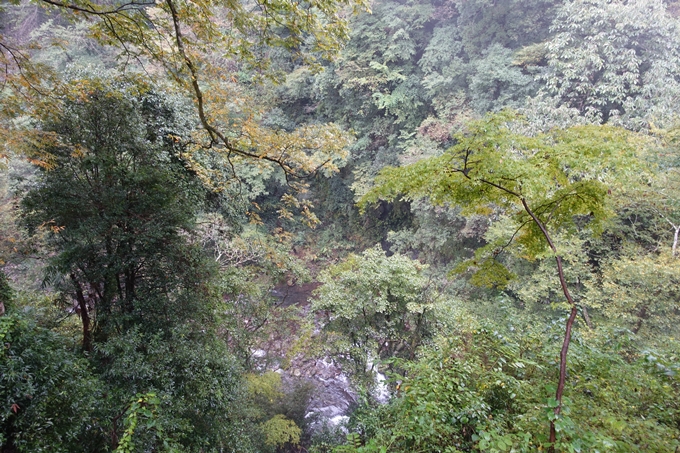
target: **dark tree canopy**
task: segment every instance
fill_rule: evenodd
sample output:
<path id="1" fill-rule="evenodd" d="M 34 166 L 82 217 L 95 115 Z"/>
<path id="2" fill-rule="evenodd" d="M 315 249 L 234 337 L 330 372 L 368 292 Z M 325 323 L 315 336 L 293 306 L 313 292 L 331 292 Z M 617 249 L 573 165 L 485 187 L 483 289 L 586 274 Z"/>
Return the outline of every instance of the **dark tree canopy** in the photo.
<path id="1" fill-rule="evenodd" d="M 83 94 L 66 101 L 64 113 L 45 122 L 44 129 L 58 135 L 57 143 L 46 151 L 51 156 L 50 167 L 41 172 L 38 186 L 27 193 L 23 203 L 25 223 L 31 228 L 49 227 L 50 242 L 57 253 L 52 260 L 52 276 L 70 287 L 84 321 L 90 311 L 92 319 L 91 332 L 103 335 L 140 323 L 156 326 L 180 319 L 200 319 L 200 293 L 206 291 L 211 272 L 197 247 L 191 244 L 189 233 L 205 198 L 205 192 L 200 182 L 182 163 L 178 137 L 186 131 L 165 100 L 153 92 L 141 92 L 131 87 L 121 91 L 107 90 L 101 86 L 82 83 Z M 85 346 L 91 340 L 85 330 Z"/>

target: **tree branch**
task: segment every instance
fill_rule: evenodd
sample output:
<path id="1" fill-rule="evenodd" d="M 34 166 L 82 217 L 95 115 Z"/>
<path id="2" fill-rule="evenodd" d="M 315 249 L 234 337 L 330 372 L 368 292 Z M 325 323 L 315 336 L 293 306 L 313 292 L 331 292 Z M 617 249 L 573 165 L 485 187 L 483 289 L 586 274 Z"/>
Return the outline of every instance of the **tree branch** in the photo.
<path id="1" fill-rule="evenodd" d="M 138 9 L 145 6 L 152 6 L 156 3 L 152 1 L 146 2 L 138 2 L 134 1 L 122 4 L 112 9 L 104 10 L 98 10 L 93 5 L 88 3 L 86 6 L 81 6 L 71 3 L 66 3 L 54 0 L 39 0 L 44 3 L 82 13 L 98 16 L 103 16 L 119 14 L 126 11 Z"/>
<path id="2" fill-rule="evenodd" d="M 522 204 L 525 210 L 531 217 L 541 231 L 555 255 L 560 283 L 564 294 L 571 307 L 570 314 L 566 324 L 566 328 L 563 343 L 560 354 L 559 376 L 555 399 L 558 403 L 554 410 L 556 416 L 560 415 L 562 404 L 562 398 L 566 380 L 566 372 L 567 356 L 570 343 L 572 329 L 577 315 L 577 307 L 568 289 L 563 269 L 562 260 L 545 226 L 529 207 L 525 199 L 521 198 Z M 550 434 L 549 441 L 551 444 L 549 451 L 554 453 L 554 445 L 556 441 L 556 432 L 554 420 L 550 421 Z"/>
<path id="3" fill-rule="evenodd" d="M 296 172 L 281 159 L 268 156 L 265 154 L 259 154 L 241 149 L 234 146 L 226 136 L 210 123 L 205 112 L 205 104 L 203 91 L 200 87 L 198 70 L 194 62 L 188 55 L 185 49 L 183 35 L 179 15 L 175 5 L 174 0 L 165 0 L 171 14 L 175 35 L 175 39 L 178 52 L 184 63 L 186 68 L 189 72 L 192 88 L 196 101 L 200 122 L 209 135 L 211 140 L 210 145 L 219 144 L 232 153 L 248 158 L 265 160 L 273 163 L 277 165 L 283 170 L 287 178 L 289 175 L 297 177 Z"/>

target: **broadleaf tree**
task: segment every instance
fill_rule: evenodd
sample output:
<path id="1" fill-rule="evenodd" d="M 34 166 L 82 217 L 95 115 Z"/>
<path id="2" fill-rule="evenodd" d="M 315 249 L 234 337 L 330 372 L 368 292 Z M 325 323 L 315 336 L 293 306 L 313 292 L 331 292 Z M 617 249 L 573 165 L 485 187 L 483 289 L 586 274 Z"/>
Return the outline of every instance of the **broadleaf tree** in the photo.
<path id="1" fill-rule="evenodd" d="M 41 0 L 34 3 L 60 16 L 62 20 L 88 24 L 92 38 L 104 47 L 117 49 L 122 72 L 140 75 L 151 81 L 165 80 L 181 95 L 192 100 L 195 120 L 201 126 L 193 136 L 184 138 L 188 151 L 220 150 L 227 160 L 226 167 L 231 170 L 230 182 L 240 179 L 238 166 L 251 164 L 258 168 L 273 167 L 282 169 L 290 185 L 296 187 L 291 178 L 310 175 L 318 171 L 327 173 L 336 171 L 346 155 L 344 148 L 348 143 L 348 135 L 333 123 L 304 125 L 291 130 L 265 125 L 263 118 L 269 106 L 262 105 L 262 96 L 248 94 L 249 89 L 256 91 L 262 80 L 280 79 L 282 72 L 275 62 L 283 60 L 286 64 L 319 67 L 320 62 L 333 57 L 348 37 L 348 21 L 352 14 L 367 9 L 367 2 L 324 0 L 301 3 L 282 1 L 185 1 L 169 0 L 162 2 L 139 0 L 108 2 Z M 36 131 L 16 127 L 15 120 L 40 108 L 54 108 L 51 95 L 64 81 L 48 66 L 33 59 L 34 47 L 41 47 L 48 43 L 17 42 L 9 33 L 0 35 L 0 62 L 5 68 L 0 74 L 0 82 L 5 88 L 0 119 L 1 133 L 9 138 L 19 131 L 21 137 L 36 135 Z M 198 170 L 202 169 L 200 161 L 190 161 Z M 19 6 L 3 5 L 0 11 Z"/>
<path id="2" fill-rule="evenodd" d="M 93 336 L 107 336 L 117 331 L 125 331 L 131 324 L 163 322 L 167 317 L 200 320 L 205 314 L 195 302 L 209 288 L 196 282 L 209 282 L 210 268 L 197 249 L 186 240 L 186 233 L 192 229 L 197 211 L 205 201 L 206 193 L 200 182 L 182 163 L 178 156 L 182 147 L 170 136 L 182 136 L 188 132 L 172 108 L 157 95 L 134 86 L 106 89 L 103 81 L 77 81 L 73 83 L 76 95 L 64 101 L 65 108 L 55 117 L 45 119 L 42 128 L 57 137 L 56 144 L 44 151 L 51 156 L 50 168 L 42 171 L 37 186 L 26 194 L 22 202 L 24 223 L 32 230 L 48 229 L 51 248 L 57 252 L 51 259 L 51 283 L 60 283 L 72 295 L 83 325 L 83 348 L 91 351 Z"/>
<path id="3" fill-rule="evenodd" d="M 569 306 L 563 344 L 560 352 L 559 377 L 555 395 L 554 414 L 550 422 L 550 442 L 553 447 L 556 441 L 555 421 L 559 419 L 567 372 L 567 357 L 573 326 L 579 309 L 570 293 L 563 267 L 560 245 L 555 239 L 558 232 L 565 238 L 584 229 L 594 234 L 600 233 L 605 220 L 614 214 L 607 202 L 607 196 L 625 176 L 636 170 L 635 152 L 639 144 L 636 137 L 622 129 L 606 126 L 581 126 L 528 137 L 516 131 L 521 120 L 512 112 L 505 111 L 469 124 L 467 132 L 454 136 L 457 143 L 440 156 L 422 160 L 408 166 L 383 170 L 376 180 L 376 186 L 360 200 L 363 207 L 382 199 L 393 200 L 400 197 L 409 199 L 426 198 L 434 205 L 449 203 L 462 206 L 464 215 L 492 209 L 499 210 L 513 226 L 510 236 L 498 238 L 476 252 L 476 256 L 464 265 L 469 269 L 476 270 L 480 280 L 491 285 L 505 285 L 512 276 L 498 258 L 506 250 L 528 259 L 550 256 L 554 257 L 561 288 Z"/>
<path id="4" fill-rule="evenodd" d="M 96 423 L 112 449 L 129 445 L 130 436 L 143 450 L 155 450 L 167 440 L 182 446 L 183 451 L 214 451 L 230 444 L 246 450 L 251 437 L 244 433 L 249 422 L 233 407 L 241 407 L 240 368 L 217 333 L 215 312 L 221 302 L 217 281 L 217 263 L 209 258 L 195 230 L 198 212 L 221 206 L 219 195 L 209 192 L 182 158 L 184 146 L 180 138 L 192 131 L 173 100 L 145 87 L 117 79 L 72 81 L 72 95 L 62 100 L 65 108 L 44 119 L 40 126 L 56 138 L 46 152 L 51 158 L 49 167 L 41 170 L 33 187 L 26 193 L 22 203 L 23 221 L 33 230 L 45 229 L 50 253 L 47 282 L 62 293 L 66 312 L 79 315 L 82 323 L 82 344 L 106 390 L 99 402 L 102 412 Z M 124 426 L 122 416 L 136 416 L 129 403 L 132 395 L 154 393 L 161 401 L 156 414 L 132 431 Z"/>
<path id="5" fill-rule="evenodd" d="M 320 273 L 318 280 L 324 284 L 317 289 L 312 307 L 317 313 L 326 313 L 327 321 L 323 330 L 327 338 L 339 337 L 330 346 L 331 353 L 338 357 L 348 357 L 356 369 L 356 374 L 360 376 L 366 372 L 371 376 L 378 360 L 397 356 L 413 358 L 428 330 L 429 316 L 434 304 L 428 287 L 430 283 L 422 273 L 425 266 L 401 254 L 395 254 L 388 257 L 378 246 L 367 250 L 360 255 L 350 255 L 343 261 Z"/>
<path id="6" fill-rule="evenodd" d="M 598 122 L 616 122 L 635 129 L 647 128 L 650 122 L 672 124 L 680 86 L 680 56 L 677 45 L 680 35 L 676 20 L 662 0 L 611 1 L 605 0 L 579 0 L 565 2 L 558 11 L 552 25 L 553 37 L 546 42 L 547 67 L 541 75 L 545 91 L 562 105 L 577 109 L 580 114 Z"/>

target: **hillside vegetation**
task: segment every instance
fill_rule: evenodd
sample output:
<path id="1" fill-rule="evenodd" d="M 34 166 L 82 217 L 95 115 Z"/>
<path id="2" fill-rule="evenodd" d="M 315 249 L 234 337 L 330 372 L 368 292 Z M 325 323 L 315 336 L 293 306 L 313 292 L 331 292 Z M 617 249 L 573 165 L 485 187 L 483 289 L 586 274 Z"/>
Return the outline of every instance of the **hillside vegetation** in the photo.
<path id="1" fill-rule="evenodd" d="M 680 2 L 665 0 L 313 0 L 158 0 L 14 0 L 0 2 L 0 451 L 4 453 L 63 452 L 308 452 L 312 453 L 485 452 L 679 452 L 680 443 Z"/>

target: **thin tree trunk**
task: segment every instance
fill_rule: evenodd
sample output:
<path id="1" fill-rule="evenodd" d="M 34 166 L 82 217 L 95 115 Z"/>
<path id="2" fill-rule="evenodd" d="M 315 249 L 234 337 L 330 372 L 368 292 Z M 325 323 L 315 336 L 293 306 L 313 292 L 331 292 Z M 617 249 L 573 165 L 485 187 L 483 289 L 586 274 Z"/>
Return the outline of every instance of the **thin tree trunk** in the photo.
<path id="1" fill-rule="evenodd" d="M 679 240 L 680 232 L 680 225 L 675 225 L 672 221 L 662 214 L 661 215 L 669 224 L 673 229 L 674 231 L 674 238 L 672 246 L 672 256 L 675 257 L 677 256 L 677 249 Z"/>
<path id="2" fill-rule="evenodd" d="M 557 254 L 557 249 L 552 240 L 545 226 L 529 207 L 525 199 L 523 197 L 521 200 L 525 210 L 540 229 L 549 245 L 551 249 L 555 254 L 559 280 L 564 294 L 568 302 L 571 306 L 570 314 L 567 320 L 562 348 L 560 354 L 559 377 L 555 398 L 557 402 L 554 412 L 555 416 L 560 416 L 562 405 L 562 398 L 566 380 L 566 372 L 567 358 L 571 337 L 572 329 L 578 312 L 577 307 L 569 291 L 564 274 L 561 256 Z M 550 421 L 550 426 L 549 441 L 551 445 L 548 450 L 551 453 L 555 453 L 556 431 L 554 421 Z"/>
<path id="3" fill-rule="evenodd" d="M 633 333 L 637 335 L 642 326 L 644 319 L 646 319 L 647 307 L 643 306 L 639 312 L 638 315 L 638 319 L 635 326 L 632 330 Z"/>
<path id="4" fill-rule="evenodd" d="M 583 319 L 588 327 L 588 328 L 592 329 L 593 328 L 591 320 L 589 316 L 588 311 L 586 306 L 582 306 Z"/>
<path id="5" fill-rule="evenodd" d="M 490 181 L 480 179 L 479 181 L 488 184 L 516 197 L 520 200 L 524 209 L 541 231 L 551 250 L 554 252 L 557 266 L 559 280 L 564 294 L 571 308 L 569 316 L 566 323 L 563 343 L 560 354 L 559 376 L 555 399 L 558 401 L 553 413 L 557 416 L 560 416 L 562 405 L 562 398 L 566 380 L 566 368 L 568 351 L 570 343 L 572 330 L 578 311 L 577 307 L 569 291 L 563 269 L 562 260 L 546 227 L 530 208 L 525 198 L 520 194 Z M 550 453 L 555 453 L 556 433 L 554 419 L 550 423 L 550 433 L 549 438 L 550 446 L 547 451 Z M 469 179 L 472 179 L 464 172 L 463 174 Z"/>
<path id="6" fill-rule="evenodd" d="M 416 351 L 420 338 L 420 333 L 424 316 L 424 312 L 419 314 L 417 325 L 413 335 L 412 340 L 410 347 L 410 360 L 414 360 Z"/>
<path id="7" fill-rule="evenodd" d="M 88 308 L 81 285 L 76 279 L 75 275 L 71 273 L 70 277 L 75 285 L 76 293 L 76 297 L 80 312 L 80 317 L 82 322 L 83 330 L 82 346 L 83 350 L 90 352 L 92 351 L 92 342 L 90 324 L 90 318 Z"/>

